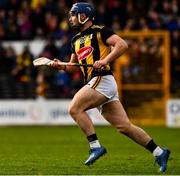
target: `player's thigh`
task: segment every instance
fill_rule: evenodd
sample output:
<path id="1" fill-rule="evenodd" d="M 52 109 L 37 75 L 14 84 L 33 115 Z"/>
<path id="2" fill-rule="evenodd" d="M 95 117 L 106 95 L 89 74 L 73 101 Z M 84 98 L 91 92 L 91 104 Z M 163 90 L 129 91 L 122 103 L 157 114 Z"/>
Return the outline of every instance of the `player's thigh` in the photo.
<path id="1" fill-rule="evenodd" d="M 70 104 L 70 108 L 72 108 L 72 107 L 77 109 L 81 111 L 83 110 L 87 110 L 98 106 L 102 104 L 107 101 L 107 98 L 106 97 L 95 90 L 87 86 L 85 86 L 79 90 L 75 95 L 73 99 Z"/>
<path id="2" fill-rule="evenodd" d="M 102 114 L 105 119 L 113 125 L 115 126 L 130 123 L 130 122 L 126 113 L 120 101 L 114 101 L 110 102 L 106 104 L 105 103 L 102 109 Z"/>

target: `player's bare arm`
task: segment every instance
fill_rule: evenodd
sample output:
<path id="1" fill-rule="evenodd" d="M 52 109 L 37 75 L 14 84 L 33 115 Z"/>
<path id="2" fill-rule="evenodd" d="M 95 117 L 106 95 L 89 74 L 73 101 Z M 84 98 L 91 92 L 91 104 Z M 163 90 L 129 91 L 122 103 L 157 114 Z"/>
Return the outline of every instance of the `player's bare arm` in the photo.
<path id="1" fill-rule="evenodd" d="M 64 70 L 64 71 L 72 73 L 77 71 L 80 69 L 77 67 L 71 66 L 67 65 L 69 66 L 62 65 L 60 64 L 65 62 L 63 62 L 58 59 L 54 59 L 52 64 L 50 66 L 56 69 L 60 70 Z M 76 54 L 72 53 L 74 54 L 71 54 L 71 57 L 69 63 L 76 63 L 76 56 L 77 58 Z"/>
<path id="2" fill-rule="evenodd" d="M 120 37 L 117 35 L 115 34 L 111 36 L 106 40 L 106 43 L 110 46 L 112 46 L 112 50 L 110 54 L 106 56 L 103 60 L 96 61 L 93 66 L 95 67 L 93 68 L 100 68 L 105 65 L 120 57 L 128 48 L 128 46 L 126 42 Z"/>

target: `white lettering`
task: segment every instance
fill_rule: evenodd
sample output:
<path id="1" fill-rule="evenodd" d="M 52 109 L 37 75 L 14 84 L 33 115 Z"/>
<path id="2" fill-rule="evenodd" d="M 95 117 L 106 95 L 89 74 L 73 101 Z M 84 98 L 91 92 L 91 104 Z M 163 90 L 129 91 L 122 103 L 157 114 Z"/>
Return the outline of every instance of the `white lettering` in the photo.
<path id="1" fill-rule="evenodd" d="M 86 55 L 87 53 L 87 57 L 91 52 L 91 48 L 88 49 L 84 51 L 78 55 L 78 59 L 83 59 Z"/>

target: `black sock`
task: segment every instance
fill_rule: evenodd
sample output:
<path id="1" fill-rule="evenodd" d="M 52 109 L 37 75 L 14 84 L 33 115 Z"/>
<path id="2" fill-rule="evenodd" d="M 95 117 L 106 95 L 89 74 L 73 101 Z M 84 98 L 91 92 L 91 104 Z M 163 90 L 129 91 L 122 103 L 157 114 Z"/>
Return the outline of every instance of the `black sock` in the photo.
<path id="1" fill-rule="evenodd" d="M 95 134 L 91 134 L 93 135 L 87 136 L 88 141 L 91 142 L 97 140 L 98 140 L 97 135 Z"/>
<path id="2" fill-rule="evenodd" d="M 156 148 L 157 146 L 154 142 L 152 138 L 148 143 L 146 147 L 152 154 L 153 152 Z"/>

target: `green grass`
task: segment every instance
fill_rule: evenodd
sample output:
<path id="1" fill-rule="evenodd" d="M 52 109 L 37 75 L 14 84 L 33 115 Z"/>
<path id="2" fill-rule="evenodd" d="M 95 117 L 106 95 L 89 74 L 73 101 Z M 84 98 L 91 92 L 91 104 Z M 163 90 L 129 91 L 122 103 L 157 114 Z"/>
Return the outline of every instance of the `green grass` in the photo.
<path id="1" fill-rule="evenodd" d="M 94 165 L 88 167 L 84 165 L 84 161 L 87 159 L 89 147 L 85 137 L 83 135 L 79 128 L 75 126 L 73 127 L 69 126 L 67 127 L 62 126 L 58 127 L 0 127 L 0 175 L 4 175 L 19 174 L 23 175 L 27 174 L 31 175 L 72 175 L 70 174 L 77 175 L 110 175 L 137 174 L 153 175 L 160 174 L 157 172 L 158 167 L 153 164 L 154 160 L 153 156 L 147 151 L 126 137 L 117 133 L 116 130 L 110 127 L 96 127 L 98 136 L 101 140 L 101 143 L 107 148 L 108 153 L 97 161 Z M 158 144 L 170 148 L 172 153 L 170 158 L 167 172 L 165 174 L 171 175 L 180 174 L 180 129 L 174 129 L 162 128 L 144 128 L 154 139 Z"/>

